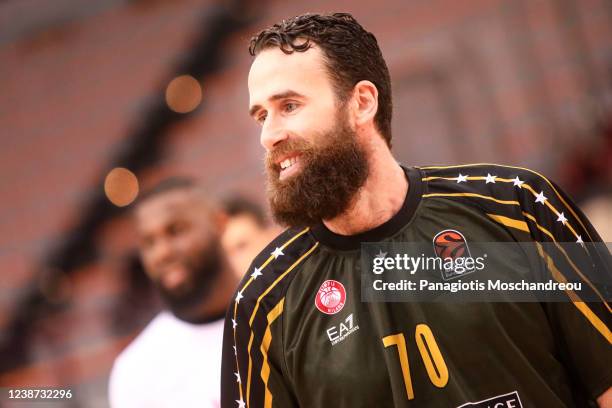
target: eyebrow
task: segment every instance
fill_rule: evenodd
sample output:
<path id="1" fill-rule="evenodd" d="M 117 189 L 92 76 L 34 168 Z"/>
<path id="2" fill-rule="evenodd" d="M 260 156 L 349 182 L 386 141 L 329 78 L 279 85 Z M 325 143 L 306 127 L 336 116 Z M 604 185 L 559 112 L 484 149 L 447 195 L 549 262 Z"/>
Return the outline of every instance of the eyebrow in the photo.
<path id="1" fill-rule="evenodd" d="M 270 102 L 279 100 L 287 98 L 298 97 L 303 97 L 305 96 L 297 92 L 290 90 L 288 90 L 283 92 L 275 94 L 269 97 L 268 100 Z M 263 107 L 260 105 L 253 105 L 249 110 L 249 114 L 250 116 L 254 116 L 256 112 L 260 110 Z"/>

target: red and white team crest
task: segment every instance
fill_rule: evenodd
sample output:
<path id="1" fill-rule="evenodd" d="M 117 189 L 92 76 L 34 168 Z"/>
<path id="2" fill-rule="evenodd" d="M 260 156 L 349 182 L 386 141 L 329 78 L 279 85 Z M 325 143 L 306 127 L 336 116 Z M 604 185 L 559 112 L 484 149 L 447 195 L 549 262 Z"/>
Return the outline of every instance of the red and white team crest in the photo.
<path id="1" fill-rule="evenodd" d="M 339 282 L 335 280 L 326 280 L 320 287 L 315 298 L 315 304 L 318 310 L 326 314 L 331 315 L 338 313 L 343 309 L 346 299 L 346 291 L 343 285 Z"/>

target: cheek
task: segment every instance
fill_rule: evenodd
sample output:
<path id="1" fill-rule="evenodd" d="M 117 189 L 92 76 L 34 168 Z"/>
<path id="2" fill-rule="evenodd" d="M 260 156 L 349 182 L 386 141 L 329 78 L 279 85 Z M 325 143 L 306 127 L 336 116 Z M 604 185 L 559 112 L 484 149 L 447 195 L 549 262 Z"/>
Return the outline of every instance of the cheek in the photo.
<path id="1" fill-rule="evenodd" d="M 180 245 L 180 250 L 183 255 L 191 259 L 196 259 L 200 257 L 205 253 L 208 252 L 215 238 L 213 235 L 200 233 L 198 234 L 195 233 L 188 236 L 184 237 Z"/>
<path id="2" fill-rule="evenodd" d="M 308 103 L 300 108 L 295 115 L 290 115 L 286 118 L 291 122 L 303 129 L 314 130 L 327 128 L 333 123 L 336 116 L 336 108 L 334 104 L 324 103 Z"/>
<path id="3" fill-rule="evenodd" d="M 331 128 L 332 126 L 328 124 L 328 119 L 318 115 L 296 115 L 296 117 L 290 119 L 287 123 L 286 129 L 288 134 L 296 138 L 302 139 L 312 144 L 318 144 L 320 141 L 316 138 L 321 134 L 325 134 L 327 130 Z"/>
<path id="4" fill-rule="evenodd" d="M 140 259 L 143 265 L 148 266 L 152 261 L 152 255 L 151 251 L 145 250 L 141 250 L 140 253 Z"/>
<path id="5" fill-rule="evenodd" d="M 203 250 L 204 246 L 203 240 L 201 236 L 193 235 L 189 235 L 181 238 L 177 244 L 177 249 L 183 256 L 187 256 L 192 257 Z"/>
<path id="6" fill-rule="evenodd" d="M 309 133 L 310 129 L 308 123 L 312 124 L 313 118 L 305 112 L 300 114 L 299 114 L 288 117 L 284 119 L 284 129 L 289 135 L 294 136 L 301 138 L 306 138 Z"/>
<path id="7" fill-rule="evenodd" d="M 150 251 L 142 250 L 141 251 L 140 256 L 140 260 L 142 264 L 144 271 L 149 278 L 153 279 L 154 275 L 153 271 L 155 270 L 156 266 L 156 265 L 152 256 L 151 255 Z"/>

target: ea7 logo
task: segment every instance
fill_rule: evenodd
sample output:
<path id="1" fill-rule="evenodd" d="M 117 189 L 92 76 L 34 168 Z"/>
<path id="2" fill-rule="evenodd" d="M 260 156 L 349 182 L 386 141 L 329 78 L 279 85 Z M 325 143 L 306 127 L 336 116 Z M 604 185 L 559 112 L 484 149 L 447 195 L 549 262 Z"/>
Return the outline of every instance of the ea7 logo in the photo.
<path id="1" fill-rule="evenodd" d="M 353 314 L 352 313 L 346 317 L 343 322 L 336 326 L 333 326 L 327 329 L 327 334 L 332 346 L 337 344 L 341 342 L 345 339 L 351 334 L 359 329 L 358 325 L 354 324 Z"/>

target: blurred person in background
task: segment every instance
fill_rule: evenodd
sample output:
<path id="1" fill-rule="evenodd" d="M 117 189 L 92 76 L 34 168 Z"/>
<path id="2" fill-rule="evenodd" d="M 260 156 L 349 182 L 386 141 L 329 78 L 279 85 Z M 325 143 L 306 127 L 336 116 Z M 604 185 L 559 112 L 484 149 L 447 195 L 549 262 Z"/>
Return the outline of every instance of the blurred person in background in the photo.
<path id="1" fill-rule="evenodd" d="M 606 193 L 593 197 L 582 203 L 581 208 L 591 221 L 596 228 L 604 242 L 608 243 L 612 243 L 612 193 Z"/>
<path id="2" fill-rule="evenodd" d="M 173 178 L 164 181 L 140 197 L 133 211 L 134 220 L 139 238 L 139 249 L 144 269 L 165 302 L 167 309 L 159 313 L 125 350 L 117 357 L 110 376 L 109 389 L 110 404 L 113 408 L 164 407 L 219 407 L 219 378 L 223 317 L 238 279 L 221 247 L 221 238 L 227 219 L 225 214 L 192 179 Z"/>
<path id="3" fill-rule="evenodd" d="M 243 277 L 253 259 L 265 246 L 269 242 L 280 232 L 279 227 L 269 221 L 267 216 L 263 208 L 255 202 L 241 195 L 233 195 L 226 199 L 223 203 L 224 210 L 228 218 L 222 240 L 223 247 L 232 266 L 234 271 L 238 273 L 239 277 Z"/>
<path id="4" fill-rule="evenodd" d="M 222 374 L 222 407 L 427 407 L 530 407 L 593 406 L 612 407 L 612 320 L 605 285 L 602 296 L 592 282 L 608 284 L 612 274 L 610 252 L 593 244 L 602 240 L 589 222 L 559 187 L 538 173 L 519 167 L 482 164 L 453 166 L 411 167 L 399 165 L 391 151 L 391 80 L 375 36 L 364 29 L 349 13 L 305 14 L 280 21 L 253 36 L 248 50 L 254 58 L 248 77 L 251 116 L 260 126 L 268 180 L 268 198 L 275 220 L 289 228 L 270 243 L 253 261 L 253 270 L 241 280 L 226 318 Z M 361 243 L 386 244 L 420 242 L 429 246 L 428 253 L 446 259 L 437 249 L 468 242 L 506 242 L 502 255 L 488 257 L 493 264 L 478 278 L 503 277 L 509 280 L 524 271 L 534 275 L 542 274 L 549 280 L 579 282 L 593 298 L 602 299 L 586 303 L 572 291 L 561 292 L 564 302 L 484 302 L 475 297 L 466 303 L 363 301 Z M 573 250 L 553 262 L 544 249 L 528 258 L 515 242 L 527 242 L 541 249 L 544 243 L 564 243 Z M 451 268 L 452 275 L 425 275 L 439 282 L 462 275 Z"/>

